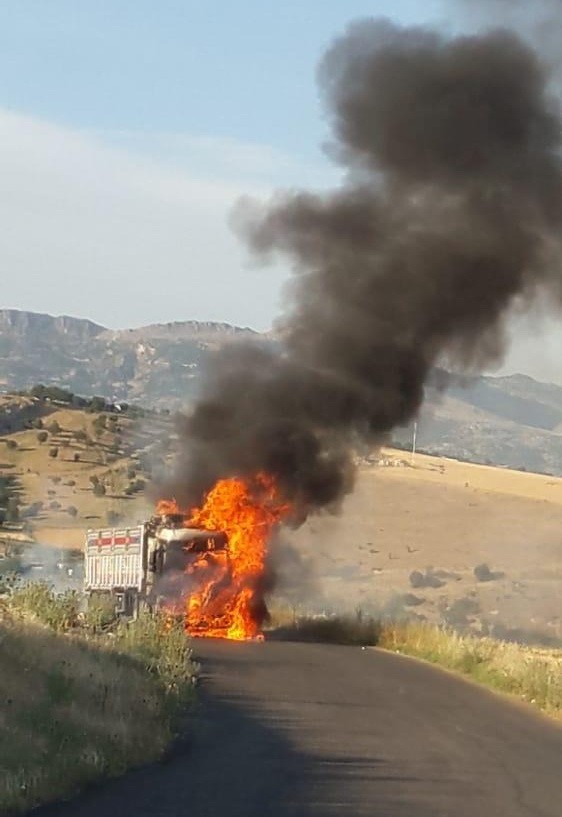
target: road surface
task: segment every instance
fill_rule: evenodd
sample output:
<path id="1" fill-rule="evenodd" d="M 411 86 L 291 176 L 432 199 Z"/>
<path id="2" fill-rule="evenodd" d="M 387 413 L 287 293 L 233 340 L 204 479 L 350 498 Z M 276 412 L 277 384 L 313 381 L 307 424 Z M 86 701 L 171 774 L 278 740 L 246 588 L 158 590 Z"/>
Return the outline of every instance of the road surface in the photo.
<path id="1" fill-rule="evenodd" d="M 312 815 L 347 817 L 556 817 L 562 816 L 562 727 L 520 706 L 428 665 L 372 649 L 313 644 L 220 642 L 198 641 L 195 650 L 203 665 L 200 701 L 187 738 L 166 762 L 135 771 L 75 800 L 32 812 L 37 817 L 289 817 Z"/>

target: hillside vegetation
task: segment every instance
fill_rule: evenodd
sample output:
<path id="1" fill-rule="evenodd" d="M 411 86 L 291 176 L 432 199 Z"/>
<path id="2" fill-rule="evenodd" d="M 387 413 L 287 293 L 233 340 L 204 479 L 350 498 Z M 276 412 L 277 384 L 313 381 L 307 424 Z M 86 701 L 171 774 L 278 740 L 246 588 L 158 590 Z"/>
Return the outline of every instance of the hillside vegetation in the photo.
<path id="1" fill-rule="evenodd" d="M 25 395 L 6 395 L 0 398 L 0 426 L 4 432 L 0 439 L 0 506 L 3 517 L 5 537 L 33 539 L 44 544 L 81 547 L 84 528 L 133 523 L 146 517 L 148 509 L 144 497 L 144 488 L 156 468 L 163 466 L 172 432 L 172 426 L 167 416 L 125 407 L 118 411 L 98 398 L 84 406 L 32 394 Z"/>
<path id="2" fill-rule="evenodd" d="M 195 668 L 191 662 L 189 645 L 181 624 L 162 618 L 143 618 L 129 625 L 121 624 L 107 634 L 99 630 L 100 617 L 80 617 L 74 594 L 57 597 L 44 585 L 31 585 L 0 601 L 0 696 L 3 702 L 0 738 L 0 814 L 22 813 L 37 805 L 71 795 L 95 779 L 122 774 L 128 767 L 161 758 L 180 727 L 180 717 L 192 695 Z"/>

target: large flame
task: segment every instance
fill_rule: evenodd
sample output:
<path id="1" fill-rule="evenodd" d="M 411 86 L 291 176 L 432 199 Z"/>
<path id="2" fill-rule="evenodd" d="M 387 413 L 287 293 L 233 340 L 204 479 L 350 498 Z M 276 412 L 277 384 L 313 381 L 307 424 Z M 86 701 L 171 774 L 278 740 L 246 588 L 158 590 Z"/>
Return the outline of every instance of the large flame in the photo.
<path id="1" fill-rule="evenodd" d="M 290 509 L 280 499 L 274 480 L 266 475 L 260 474 L 250 480 L 235 478 L 219 480 L 207 495 L 201 508 L 192 510 L 186 517 L 185 525 L 211 531 L 222 531 L 228 536 L 228 548 L 224 551 L 217 550 L 203 553 L 188 568 L 195 585 L 186 601 L 186 629 L 192 635 L 240 640 L 258 637 L 266 611 L 263 599 L 263 589 L 267 545 L 273 529 Z M 158 508 L 159 513 L 177 513 L 178 509 L 174 502 L 161 502 Z"/>

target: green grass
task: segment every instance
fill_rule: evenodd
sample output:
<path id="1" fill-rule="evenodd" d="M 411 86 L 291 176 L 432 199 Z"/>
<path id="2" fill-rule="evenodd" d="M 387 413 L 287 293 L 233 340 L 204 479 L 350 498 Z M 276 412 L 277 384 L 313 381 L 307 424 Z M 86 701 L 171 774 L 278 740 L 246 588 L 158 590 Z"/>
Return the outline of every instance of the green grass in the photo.
<path id="1" fill-rule="evenodd" d="M 42 586 L 15 595 L 14 599 L 0 602 L 0 814 L 18 814 L 40 804 L 71 795 L 98 778 L 122 774 L 129 767 L 160 758 L 176 734 L 180 716 L 192 698 L 195 668 L 190 659 L 190 647 L 181 625 L 164 617 L 142 617 L 135 623 L 119 625 L 101 635 L 75 612 L 69 594 L 59 600 Z M 54 615 L 58 603 L 61 611 Z"/>

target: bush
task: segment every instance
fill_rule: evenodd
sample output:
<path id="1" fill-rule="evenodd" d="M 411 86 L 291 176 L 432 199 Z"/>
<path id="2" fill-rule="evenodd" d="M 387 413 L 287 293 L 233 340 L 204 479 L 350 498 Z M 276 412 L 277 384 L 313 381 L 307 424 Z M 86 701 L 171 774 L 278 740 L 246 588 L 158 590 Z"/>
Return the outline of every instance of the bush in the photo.
<path id="1" fill-rule="evenodd" d="M 93 494 L 97 497 L 101 497 L 105 495 L 106 493 L 106 489 L 102 482 L 97 482 L 93 487 Z"/>
<path id="2" fill-rule="evenodd" d="M 29 518 L 36 517 L 43 509 L 43 502 L 39 501 L 32 503 L 26 508 L 22 510 L 20 514 L 22 518 Z"/>
<path id="3" fill-rule="evenodd" d="M 73 456 L 73 461 L 76 463 L 80 461 L 80 455 L 77 451 Z"/>
<path id="4" fill-rule="evenodd" d="M 38 432 L 36 436 L 39 443 L 44 443 L 48 438 L 48 432 L 43 430 Z"/>
<path id="5" fill-rule="evenodd" d="M 50 627 L 56 631 L 63 632 L 74 628 L 78 625 L 79 617 L 80 595 L 75 591 L 67 591 L 61 594 L 56 594 L 50 585 L 46 582 L 36 582 L 25 585 L 14 592 L 10 603 L 14 610 L 22 614 L 31 616 L 40 622 Z"/>
<path id="6" fill-rule="evenodd" d="M 60 509 L 62 504 L 57 501 L 51 501 L 49 505 L 49 509 L 53 511 L 61 510 Z"/>
<path id="7" fill-rule="evenodd" d="M 84 618 L 84 622 L 87 628 L 94 634 L 106 629 L 116 622 L 115 605 L 113 597 L 109 594 L 92 594 L 88 600 L 88 606 Z"/>
<path id="8" fill-rule="evenodd" d="M 59 451 L 58 447 L 54 447 L 49 450 L 49 457 L 53 458 L 57 458 L 58 456 Z"/>
<path id="9" fill-rule="evenodd" d="M 130 466 L 129 466 L 127 470 L 127 475 L 128 479 L 132 480 L 136 477 L 137 473 L 134 467 Z"/>
<path id="10" fill-rule="evenodd" d="M 94 474 L 95 475 L 90 475 L 89 480 L 90 483 L 94 486 L 99 483 L 99 478 L 98 476 Z"/>
<path id="11" fill-rule="evenodd" d="M 5 520 L 10 523 L 14 523 L 19 521 L 20 516 L 19 509 L 19 503 L 17 497 L 9 497 L 6 510 Z"/>
<path id="12" fill-rule="evenodd" d="M 59 424 L 56 420 L 54 420 L 47 426 L 47 430 L 53 435 L 57 435 L 61 432 L 61 428 Z"/>
<path id="13" fill-rule="evenodd" d="M 35 418 L 32 422 L 32 427 L 38 429 L 42 429 L 43 427 L 43 420 L 39 417 Z"/>
<path id="14" fill-rule="evenodd" d="M 74 479 L 70 479 L 64 484 L 69 487 L 73 487 L 76 485 L 76 481 Z"/>
<path id="15" fill-rule="evenodd" d="M 287 639 L 310 642 L 331 643 L 365 646 L 378 644 L 381 630 L 381 625 L 377 620 L 369 616 L 365 617 L 360 610 L 353 616 L 305 616 L 296 618 L 291 625 L 277 628 L 277 633 Z"/>
<path id="16" fill-rule="evenodd" d="M 12 439 L 8 439 L 7 441 L 6 439 L 6 447 L 10 450 L 14 450 L 18 448 L 18 442 Z"/>
<path id="17" fill-rule="evenodd" d="M 80 430 L 76 430 L 73 434 L 74 439 L 79 442 L 86 442 L 88 438 L 88 436 L 85 430 L 83 429 L 78 429 Z"/>
<path id="18" fill-rule="evenodd" d="M 74 506 L 68 506 L 66 510 L 69 516 L 73 517 L 74 518 L 78 515 L 78 511 L 76 507 Z"/>

